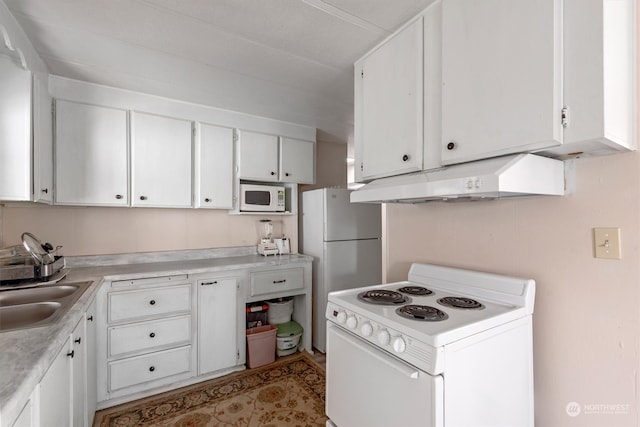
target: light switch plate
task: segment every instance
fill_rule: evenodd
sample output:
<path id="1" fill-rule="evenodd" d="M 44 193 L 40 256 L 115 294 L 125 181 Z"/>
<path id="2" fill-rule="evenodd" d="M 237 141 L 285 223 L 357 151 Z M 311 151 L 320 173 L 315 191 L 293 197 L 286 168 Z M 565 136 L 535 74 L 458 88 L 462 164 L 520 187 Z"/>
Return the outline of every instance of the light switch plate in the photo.
<path id="1" fill-rule="evenodd" d="M 613 259 L 621 259 L 620 232 L 620 228 L 593 228 L 594 236 L 594 255 L 596 258 Z"/>

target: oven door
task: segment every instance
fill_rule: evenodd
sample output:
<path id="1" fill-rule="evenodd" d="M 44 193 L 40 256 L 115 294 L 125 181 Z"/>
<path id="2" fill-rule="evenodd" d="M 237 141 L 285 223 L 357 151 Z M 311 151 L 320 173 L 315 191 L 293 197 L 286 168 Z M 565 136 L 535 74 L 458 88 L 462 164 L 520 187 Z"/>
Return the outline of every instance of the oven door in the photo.
<path id="1" fill-rule="evenodd" d="M 327 325 L 326 400 L 326 411 L 331 423 L 338 427 L 375 427 L 404 426 L 436 427 L 443 425 L 443 377 L 427 374 L 379 349 L 328 321 Z"/>

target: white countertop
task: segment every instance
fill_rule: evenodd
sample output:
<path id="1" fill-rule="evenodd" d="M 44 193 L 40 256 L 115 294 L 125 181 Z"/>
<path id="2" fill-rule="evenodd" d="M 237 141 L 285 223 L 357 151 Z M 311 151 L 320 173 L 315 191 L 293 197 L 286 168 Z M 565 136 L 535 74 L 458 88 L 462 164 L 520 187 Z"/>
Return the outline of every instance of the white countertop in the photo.
<path id="1" fill-rule="evenodd" d="M 256 254 L 246 255 L 225 256 L 235 251 L 231 251 L 207 254 L 213 258 L 199 259 L 190 259 L 197 255 L 198 251 L 191 251 L 188 256 L 171 256 L 178 253 L 161 253 L 161 257 L 146 254 L 136 257 L 129 256 L 124 258 L 127 264 L 110 265 L 98 265 L 108 261 L 121 262 L 120 256 L 102 257 L 79 257 L 75 262 L 78 266 L 74 266 L 74 259 L 69 259 L 68 264 L 71 268 L 66 278 L 59 283 L 68 283 L 89 281 L 93 282 L 59 321 L 46 326 L 4 332 L 0 332 L 0 427 L 9 426 L 15 419 L 52 362 L 91 303 L 103 281 L 110 281 L 183 274 L 193 274 L 260 267 L 311 261 L 312 257 L 300 254 L 281 255 L 265 257 Z"/>

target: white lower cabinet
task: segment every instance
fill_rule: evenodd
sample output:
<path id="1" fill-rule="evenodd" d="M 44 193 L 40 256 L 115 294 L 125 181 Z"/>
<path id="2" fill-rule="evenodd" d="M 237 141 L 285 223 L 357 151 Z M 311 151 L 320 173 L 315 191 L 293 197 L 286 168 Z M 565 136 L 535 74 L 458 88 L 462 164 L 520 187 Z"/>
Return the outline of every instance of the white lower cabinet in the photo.
<path id="1" fill-rule="evenodd" d="M 45 374 L 39 385 L 39 404 L 36 404 L 38 415 L 30 425 L 46 427 L 51 426 L 67 426 L 80 427 L 92 425 L 96 402 L 95 375 L 95 316 L 95 299 L 74 329 Z"/>
<path id="2" fill-rule="evenodd" d="M 124 388 L 147 383 L 153 383 L 156 385 L 160 382 L 177 375 L 191 372 L 191 345 L 173 349 L 155 352 L 140 356 L 127 358 L 109 363 L 109 369 L 110 387 L 113 392 Z"/>
<path id="3" fill-rule="evenodd" d="M 72 391 L 71 382 L 72 368 L 71 337 L 65 343 L 44 376 L 39 385 L 40 391 L 39 419 L 42 426 L 68 426 L 72 425 Z"/>
<path id="4" fill-rule="evenodd" d="M 212 278 L 198 281 L 198 374 L 202 375 L 234 366 L 239 363 L 240 353 L 238 346 L 238 285 L 235 277 L 226 277 L 224 278 Z"/>
<path id="5" fill-rule="evenodd" d="M 107 284 L 100 292 L 98 360 L 98 400 L 102 402 L 131 395 L 193 377 L 195 373 L 195 356 L 193 352 L 194 326 L 192 312 L 195 298 L 193 290 L 194 284 L 186 275 L 117 281 Z"/>

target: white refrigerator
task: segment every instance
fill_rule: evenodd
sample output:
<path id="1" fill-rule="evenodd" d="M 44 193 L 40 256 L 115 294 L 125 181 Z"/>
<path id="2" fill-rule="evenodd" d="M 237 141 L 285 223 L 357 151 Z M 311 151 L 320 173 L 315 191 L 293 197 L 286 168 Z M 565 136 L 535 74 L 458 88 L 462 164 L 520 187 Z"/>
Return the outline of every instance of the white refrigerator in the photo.
<path id="1" fill-rule="evenodd" d="M 350 203 L 349 197 L 350 191 L 345 189 L 325 188 L 303 192 L 301 207 L 302 224 L 299 237 L 300 252 L 314 257 L 313 264 L 313 324 L 312 339 L 313 347 L 322 352 L 326 352 L 326 320 L 325 315 L 328 292 L 354 288 L 381 283 L 381 206 L 377 204 Z"/>

